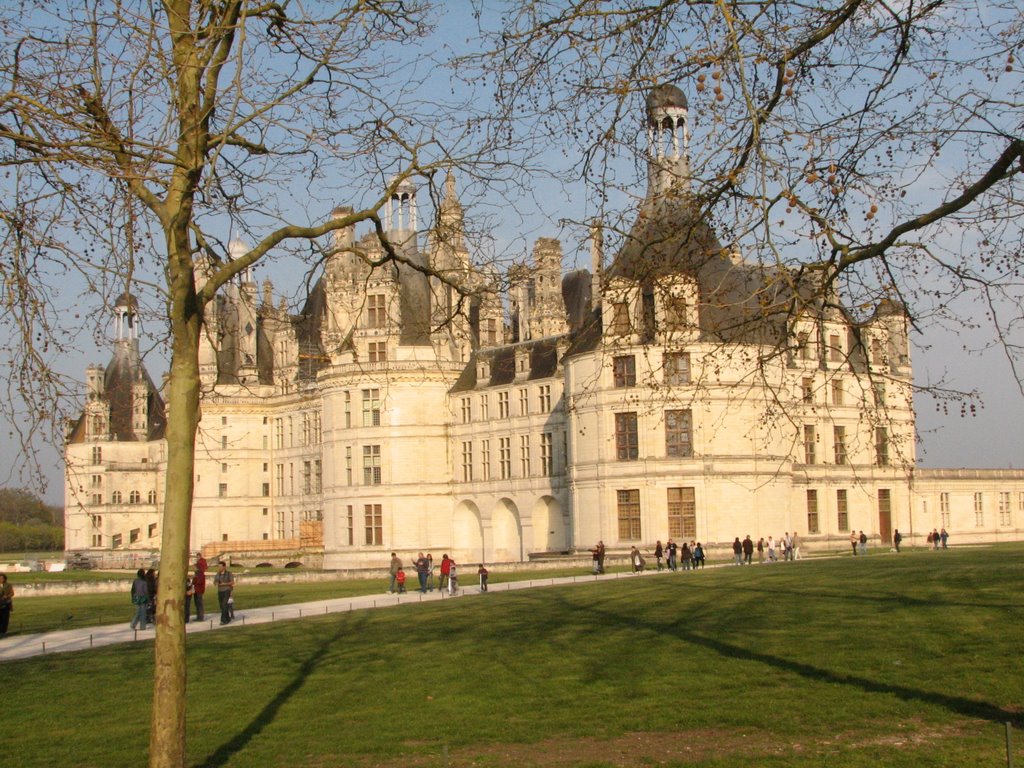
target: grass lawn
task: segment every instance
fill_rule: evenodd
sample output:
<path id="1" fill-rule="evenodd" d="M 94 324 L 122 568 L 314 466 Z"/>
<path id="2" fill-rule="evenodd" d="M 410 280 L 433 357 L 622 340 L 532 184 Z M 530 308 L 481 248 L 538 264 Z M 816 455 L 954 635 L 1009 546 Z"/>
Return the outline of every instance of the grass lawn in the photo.
<path id="1" fill-rule="evenodd" d="M 189 637 L 189 763 L 196 766 L 401 766 L 405 768 L 547 766 L 590 768 L 613 766 L 1006 766 L 1004 722 L 1014 724 L 1015 762 L 1024 765 L 1024 631 L 1024 546 L 1007 546 L 737 568 L 532 590 L 306 619 Z M 2 664 L 4 764 L 23 766 L 138 766 L 146 761 L 152 645 L 143 643 Z"/>

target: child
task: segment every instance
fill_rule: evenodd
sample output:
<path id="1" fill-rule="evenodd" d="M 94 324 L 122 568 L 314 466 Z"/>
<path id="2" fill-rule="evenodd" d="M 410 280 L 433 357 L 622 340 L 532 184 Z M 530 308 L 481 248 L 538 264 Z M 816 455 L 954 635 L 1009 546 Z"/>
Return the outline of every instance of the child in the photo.
<path id="1" fill-rule="evenodd" d="M 480 584 L 480 588 L 481 592 L 488 592 L 488 579 L 489 573 L 482 563 L 478 568 L 478 573 Z"/>
<path id="2" fill-rule="evenodd" d="M 399 567 L 396 576 L 396 582 L 398 586 L 398 593 L 401 594 L 406 592 L 405 585 L 406 579 L 406 575 L 403 568 Z"/>
<path id="3" fill-rule="evenodd" d="M 449 559 L 449 566 L 448 589 L 450 597 L 454 595 L 457 589 L 457 581 L 456 564 L 454 559 Z"/>

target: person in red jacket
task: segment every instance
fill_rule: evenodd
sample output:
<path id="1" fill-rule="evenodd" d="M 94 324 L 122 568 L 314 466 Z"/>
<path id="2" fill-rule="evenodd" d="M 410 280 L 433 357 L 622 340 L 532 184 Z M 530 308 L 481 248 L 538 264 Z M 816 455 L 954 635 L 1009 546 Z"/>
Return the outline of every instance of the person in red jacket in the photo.
<path id="1" fill-rule="evenodd" d="M 447 588 L 450 576 L 451 562 L 448 555 L 444 553 L 440 567 L 440 576 L 439 587 L 440 591 L 444 591 Z"/>

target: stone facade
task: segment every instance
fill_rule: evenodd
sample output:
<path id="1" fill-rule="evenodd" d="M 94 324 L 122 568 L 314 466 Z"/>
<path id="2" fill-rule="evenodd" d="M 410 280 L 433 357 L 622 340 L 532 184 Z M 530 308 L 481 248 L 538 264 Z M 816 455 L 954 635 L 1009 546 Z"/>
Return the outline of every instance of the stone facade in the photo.
<path id="1" fill-rule="evenodd" d="M 591 269 L 563 274 L 560 242 L 539 238 L 530 264 L 510 270 L 502 296 L 497 276 L 473 263 L 463 237 L 463 211 L 450 175 L 431 230 L 417 229 L 416 189 L 408 181 L 398 186 L 385 212 L 386 231 L 401 259 L 388 261 L 375 235 L 338 231 L 322 276 L 297 315 L 273 304 L 273 289 L 242 274 L 208 310 L 200 362 L 204 391 L 197 446 L 191 546 L 210 555 L 247 552 L 258 558 L 305 557 L 335 569 L 380 567 L 392 553 L 448 552 L 460 561 L 519 562 L 544 553 L 583 551 L 602 539 L 612 551 L 672 538 L 725 546 L 736 536 L 768 537 L 798 531 L 806 547 L 844 547 L 852 529 L 888 544 L 896 527 L 911 541 L 943 525 L 960 541 L 1017 539 L 1024 525 L 1024 471 L 916 470 L 912 377 L 905 312 L 890 301 L 856 316 L 809 278 L 761 263 L 722 246 L 689 190 L 687 102 L 679 89 L 662 85 L 648 98 L 649 179 L 635 225 L 606 266 L 599 225 L 594 227 Z M 95 552 L 155 550 L 159 545 L 165 457 L 163 400 L 139 360 L 131 297 L 118 303 L 114 358 L 108 368 L 89 367 L 86 406 L 67 443 L 67 548 Z M 196 260 L 197 281 L 205 280 L 206 263 Z"/>

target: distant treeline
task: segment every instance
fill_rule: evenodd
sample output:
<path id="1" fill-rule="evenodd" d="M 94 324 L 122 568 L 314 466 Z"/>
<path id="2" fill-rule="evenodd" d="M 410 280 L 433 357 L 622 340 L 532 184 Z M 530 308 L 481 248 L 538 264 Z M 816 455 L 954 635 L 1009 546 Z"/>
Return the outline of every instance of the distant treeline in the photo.
<path id="1" fill-rule="evenodd" d="M 22 489 L 0 489 L 0 552 L 13 552 L 31 550 L 42 550 L 55 551 L 64 549 L 63 509 L 47 505 L 33 493 Z"/>

